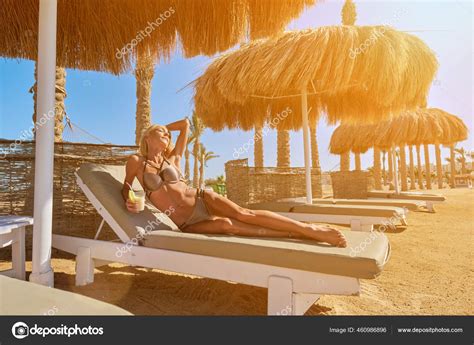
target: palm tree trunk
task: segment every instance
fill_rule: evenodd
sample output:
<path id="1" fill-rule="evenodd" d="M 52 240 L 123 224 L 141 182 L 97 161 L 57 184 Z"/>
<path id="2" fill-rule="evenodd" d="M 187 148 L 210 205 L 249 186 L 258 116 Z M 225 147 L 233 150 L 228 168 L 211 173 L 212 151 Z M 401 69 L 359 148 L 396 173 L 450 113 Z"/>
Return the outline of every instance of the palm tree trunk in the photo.
<path id="1" fill-rule="evenodd" d="M 322 196 L 322 179 L 320 163 L 319 156 L 319 151 L 317 137 L 317 130 L 315 125 L 314 127 L 310 126 L 310 135 L 311 157 L 311 162 L 312 170 L 311 168 L 312 180 L 312 192 L 314 197 Z"/>
<path id="2" fill-rule="evenodd" d="M 260 126 L 255 126 L 254 139 L 254 163 L 255 167 L 260 168 L 264 166 L 264 162 L 263 141 L 263 136 L 262 127 Z"/>
<path id="3" fill-rule="evenodd" d="M 394 174 L 393 169 L 393 158 L 391 152 L 389 151 L 391 150 L 387 151 L 388 161 L 388 179 L 390 185 L 393 181 Z"/>
<path id="4" fill-rule="evenodd" d="M 154 74 L 154 64 L 152 59 L 148 56 L 138 55 L 135 72 L 136 82 L 136 95 L 137 99 L 136 110 L 136 132 L 135 130 L 136 137 L 135 141 L 136 145 L 139 145 L 140 139 L 143 131 L 151 125 L 151 95 L 152 81 Z"/>
<path id="5" fill-rule="evenodd" d="M 350 154 L 351 153 L 347 152 L 340 155 L 340 171 L 349 171 L 350 169 Z"/>
<path id="6" fill-rule="evenodd" d="M 442 167 L 441 152 L 439 143 L 436 143 L 435 146 L 436 161 L 437 177 L 437 181 L 438 189 L 442 189 L 443 187 L 443 174 Z"/>
<path id="7" fill-rule="evenodd" d="M 66 89 L 66 69 L 62 67 L 56 67 L 56 77 L 55 100 L 55 142 L 62 142 L 63 138 L 64 123 L 65 111 L 65 105 L 64 101 L 67 96 Z"/>
<path id="8" fill-rule="evenodd" d="M 410 168 L 409 166 L 410 172 L 410 189 L 416 189 L 415 176 L 414 162 L 413 147 L 411 144 L 409 147 L 409 160 Z"/>
<path id="9" fill-rule="evenodd" d="M 380 149 L 374 147 L 374 185 L 376 190 L 381 190 L 382 188 L 381 170 L 381 166 L 380 157 L 381 159 Z"/>
<path id="10" fill-rule="evenodd" d="M 199 188 L 204 188 L 204 158 L 202 155 L 200 158 L 199 156 L 200 164 L 199 171 L 200 169 L 199 178 Z"/>
<path id="11" fill-rule="evenodd" d="M 288 130 L 278 130 L 277 133 L 277 167 L 290 167 L 290 135 Z"/>
<path id="12" fill-rule="evenodd" d="M 315 169 L 319 169 L 320 171 L 320 166 L 319 151 L 317 139 L 317 132 L 315 127 L 310 127 L 310 136 L 311 148 L 312 168 Z"/>
<path id="13" fill-rule="evenodd" d="M 416 144 L 417 163 L 418 171 L 418 185 L 419 189 L 424 189 L 422 174 L 422 168 L 421 159 L 420 146 Z"/>
<path id="14" fill-rule="evenodd" d="M 383 151 L 382 154 L 382 166 L 383 184 L 386 185 L 387 185 L 387 181 L 386 164 L 386 151 Z"/>
<path id="15" fill-rule="evenodd" d="M 66 72 L 65 68 L 61 67 L 56 67 L 55 84 L 55 142 L 62 142 L 63 138 L 64 123 L 65 111 L 65 99 L 67 95 L 65 87 L 66 87 Z M 32 119 L 35 124 L 37 120 L 36 108 L 37 102 L 37 62 L 35 62 L 35 68 L 34 72 L 35 82 L 30 91 L 33 95 L 33 105 L 34 107 Z"/>
<path id="16" fill-rule="evenodd" d="M 193 149 L 194 162 L 193 169 L 193 187 L 197 188 L 199 183 L 199 169 L 198 164 L 200 160 L 199 154 L 199 150 L 200 142 L 199 138 L 195 138 Z"/>
<path id="17" fill-rule="evenodd" d="M 400 165 L 401 185 L 401 189 L 402 191 L 406 191 L 408 190 L 407 179 L 407 171 L 406 158 L 405 145 L 400 145 Z"/>
<path id="18" fill-rule="evenodd" d="M 456 161 L 455 157 L 454 144 L 450 145 L 450 159 L 451 169 L 450 184 L 451 188 L 455 188 L 455 184 L 456 168 Z"/>
<path id="19" fill-rule="evenodd" d="M 360 153 L 356 153 L 354 154 L 355 162 L 355 169 L 356 171 L 360 171 L 361 169 L 361 160 Z"/>
<path id="20" fill-rule="evenodd" d="M 425 144 L 424 147 L 425 168 L 426 176 L 426 187 L 427 189 L 431 189 L 432 188 L 431 183 L 431 174 L 430 165 L 429 152 L 429 148 L 427 144 Z"/>
<path id="21" fill-rule="evenodd" d="M 189 160 L 190 156 L 189 147 L 189 143 L 186 143 L 185 154 L 185 179 L 189 181 L 190 175 L 190 165 Z"/>

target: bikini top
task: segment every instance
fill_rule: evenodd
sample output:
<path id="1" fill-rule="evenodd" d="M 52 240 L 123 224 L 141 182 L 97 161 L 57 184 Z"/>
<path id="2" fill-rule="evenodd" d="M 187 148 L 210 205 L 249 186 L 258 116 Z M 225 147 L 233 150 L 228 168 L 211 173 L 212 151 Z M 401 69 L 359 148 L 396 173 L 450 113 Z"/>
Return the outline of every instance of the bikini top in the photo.
<path id="1" fill-rule="evenodd" d="M 161 188 L 164 184 L 177 183 L 181 181 L 185 181 L 180 171 L 174 166 L 164 157 L 157 173 L 153 173 L 145 172 L 146 166 L 149 165 L 156 169 L 156 167 L 145 160 L 143 171 L 143 175 L 144 189 L 147 194 L 156 191 Z M 168 166 L 163 168 L 163 164 L 166 160 Z"/>

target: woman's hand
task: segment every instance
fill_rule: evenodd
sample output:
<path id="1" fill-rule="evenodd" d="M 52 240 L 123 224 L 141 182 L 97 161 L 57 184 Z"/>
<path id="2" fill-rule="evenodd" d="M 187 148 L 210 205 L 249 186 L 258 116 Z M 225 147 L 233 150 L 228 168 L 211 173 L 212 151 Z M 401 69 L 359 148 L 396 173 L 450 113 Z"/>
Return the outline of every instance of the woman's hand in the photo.
<path id="1" fill-rule="evenodd" d="M 139 207 L 139 203 L 135 203 L 133 202 L 129 199 L 127 199 L 125 204 L 128 211 L 132 213 L 138 213 L 140 212 Z"/>

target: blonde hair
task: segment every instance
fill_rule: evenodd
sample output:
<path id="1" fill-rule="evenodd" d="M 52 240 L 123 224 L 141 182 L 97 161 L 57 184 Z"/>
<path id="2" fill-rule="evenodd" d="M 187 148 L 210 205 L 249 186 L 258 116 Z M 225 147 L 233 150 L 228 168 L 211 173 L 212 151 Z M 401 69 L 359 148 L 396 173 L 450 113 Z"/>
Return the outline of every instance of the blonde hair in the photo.
<path id="1" fill-rule="evenodd" d="M 170 138 L 168 146 L 164 151 L 163 153 L 166 158 L 169 158 L 174 146 L 173 147 L 172 141 L 171 132 L 164 126 L 156 124 L 152 125 L 151 125 L 143 131 L 141 137 L 138 150 L 139 155 L 140 155 L 146 158 L 148 154 L 148 145 L 146 140 L 151 133 L 156 130 L 160 128 L 165 128 L 168 132 L 170 136 Z"/>

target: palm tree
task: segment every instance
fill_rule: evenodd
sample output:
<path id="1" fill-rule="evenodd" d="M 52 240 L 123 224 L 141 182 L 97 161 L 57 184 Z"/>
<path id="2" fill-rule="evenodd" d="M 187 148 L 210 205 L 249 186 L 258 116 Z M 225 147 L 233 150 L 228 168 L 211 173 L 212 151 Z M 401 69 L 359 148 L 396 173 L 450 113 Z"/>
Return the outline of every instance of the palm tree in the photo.
<path id="1" fill-rule="evenodd" d="M 387 152 L 386 150 L 382 150 L 382 173 L 383 177 L 384 185 L 387 185 L 387 181 L 386 164 L 386 158 Z"/>
<path id="2" fill-rule="evenodd" d="M 374 183 L 374 187 L 377 191 L 382 189 L 381 170 L 380 153 L 380 149 L 376 147 L 375 146 L 373 150 L 374 152 L 374 167 L 373 171 Z"/>
<path id="3" fill-rule="evenodd" d="M 403 191 L 408 191 L 407 176 L 406 153 L 405 149 L 405 145 L 400 145 L 399 151 L 400 155 L 400 166 L 401 186 L 401 190 Z"/>
<path id="4" fill-rule="evenodd" d="M 56 67 L 56 73 L 55 96 L 55 142 L 62 142 L 63 138 L 64 123 L 64 119 L 66 114 L 65 109 L 65 99 L 67 95 L 65 87 L 66 85 L 66 72 L 65 68 L 61 67 Z M 33 103 L 34 107 L 33 114 L 33 123 L 36 123 L 37 119 L 36 109 L 37 103 L 37 62 L 35 62 L 35 72 L 34 70 L 35 81 L 34 85 L 30 88 L 29 92 L 33 94 Z"/>
<path id="5" fill-rule="evenodd" d="M 319 150 L 318 146 L 317 137 L 317 132 L 316 127 L 310 127 L 310 134 L 311 150 L 312 168 L 320 170 Z"/>
<path id="6" fill-rule="evenodd" d="M 221 184 L 225 184 L 225 179 L 224 175 L 219 175 L 217 178 L 217 183 Z"/>
<path id="7" fill-rule="evenodd" d="M 436 143 L 435 146 L 436 167 L 437 178 L 437 182 L 438 188 L 439 189 L 443 188 L 443 180 L 442 167 L 441 152 L 439 143 Z"/>
<path id="8" fill-rule="evenodd" d="M 415 168 L 413 150 L 413 146 L 411 145 L 407 148 L 409 148 L 409 161 L 410 179 L 410 189 L 416 189 L 415 178 Z"/>
<path id="9" fill-rule="evenodd" d="M 139 145 L 140 139 L 143 131 L 151 125 L 151 93 L 152 81 L 154 74 L 154 64 L 153 59 L 149 56 L 138 54 L 135 71 L 136 83 L 136 95 L 137 99 L 136 108 L 136 140 L 135 138 L 136 145 Z"/>
<path id="10" fill-rule="evenodd" d="M 461 164 L 461 173 L 462 175 L 466 174 L 466 166 L 465 168 L 466 161 L 466 157 L 467 151 L 463 148 L 456 148 L 453 150 L 461 156 L 455 160 Z"/>
<path id="11" fill-rule="evenodd" d="M 290 165 L 290 134 L 288 130 L 277 130 L 277 167 L 289 167 Z"/>
<path id="12" fill-rule="evenodd" d="M 256 168 L 260 168 L 264 166 L 264 161 L 263 140 L 263 134 L 262 127 L 260 126 L 255 126 L 254 137 L 254 165 Z"/>
<path id="13" fill-rule="evenodd" d="M 416 145 L 417 166 L 417 170 L 418 184 L 419 189 L 424 189 L 422 174 L 422 168 L 421 159 L 420 146 L 418 145 Z"/>
<path id="14" fill-rule="evenodd" d="M 212 159 L 219 157 L 218 155 L 211 151 L 207 151 L 202 142 L 199 146 L 198 156 L 197 157 L 197 161 L 198 159 L 200 164 L 199 169 L 199 187 L 202 188 L 204 187 L 204 167 L 207 167 L 207 162 Z M 195 155 L 195 159 L 196 161 L 196 157 Z"/>
<path id="15" fill-rule="evenodd" d="M 187 139 L 187 141 L 185 151 L 185 178 L 188 182 L 190 179 L 190 164 L 189 160 L 190 156 L 189 145 L 194 142 L 195 138 L 194 139 L 193 133 L 190 133 Z"/>
<path id="16" fill-rule="evenodd" d="M 431 189 L 431 177 L 429 153 L 429 149 L 428 144 L 425 144 L 424 147 L 425 168 L 426 174 L 426 187 L 427 189 Z"/>
<path id="17" fill-rule="evenodd" d="M 193 139 L 193 154 L 194 158 L 193 175 L 193 187 L 197 187 L 199 182 L 199 169 L 198 164 L 199 160 L 199 156 L 200 138 L 204 130 L 204 127 L 200 118 L 199 118 L 194 111 L 191 120 L 191 136 Z"/>

